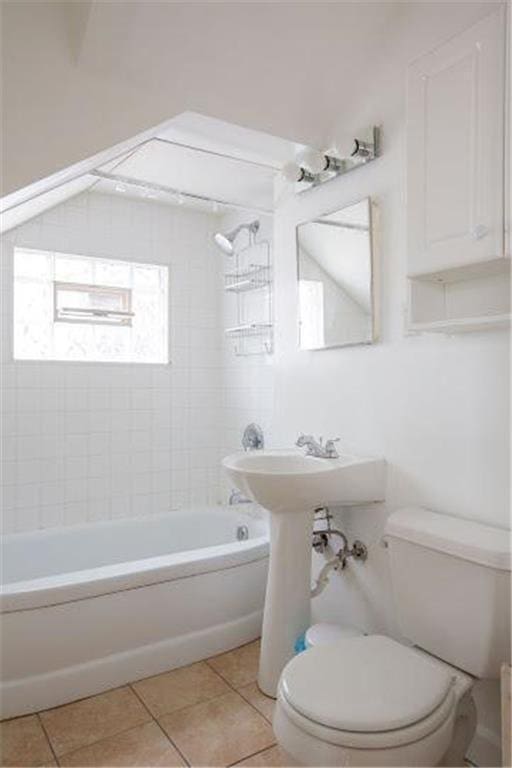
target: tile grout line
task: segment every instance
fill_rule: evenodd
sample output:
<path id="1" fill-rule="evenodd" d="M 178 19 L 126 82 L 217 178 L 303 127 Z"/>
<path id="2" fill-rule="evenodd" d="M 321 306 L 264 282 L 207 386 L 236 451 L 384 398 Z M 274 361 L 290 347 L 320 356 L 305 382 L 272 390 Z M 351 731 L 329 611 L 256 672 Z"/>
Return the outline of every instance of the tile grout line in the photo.
<path id="1" fill-rule="evenodd" d="M 40 715 L 40 711 L 35 714 L 40 725 L 48 743 L 52 754 L 58 767 L 60 766 L 60 762 L 54 749 L 48 733 L 44 724 L 43 720 Z"/>
<path id="2" fill-rule="evenodd" d="M 272 721 L 267 718 L 261 711 L 257 709 L 254 704 L 243 696 L 239 689 L 235 688 L 233 684 L 228 680 L 219 672 L 213 667 L 209 663 L 209 659 L 206 659 L 205 662 L 209 667 L 213 671 L 235 692 L 248 704 L 268 723 L 272 726 Z M 257 679 L 245 684 L 240 687 L 245 687 L 245 685 L 250 685 L 251 683 L 255 683 L 257 687 Z"/>
<path id="3" fill-rule="evenodd" d="M 251 706 L 265 719 L 267 723 L 269 723 L 273 730 L 273 724 L 271 719 L 270 719 L 262 712 L 248 699 L 243 695 L 240 690 L 235 689 L 238 694 Z M 257 684 L 257 681 L 254 681 L 258 691 L 260 691 L 264 697 L 267 694 L 263 694 L 260 690 Z M 270 697 L 266 697 L 273 701 L 277 701 Z M 248 685 L 251 683 L 247 684 Z"/>
<path id="4" fill-rule="evenodd" d="M 62 753 L 60 756 L 61 759 L 82 749 L 93 746 L 107 739 L 130 731 L 148 722 L 154 721 L 157 725 L 159 729 L 185 762 L 186 766 L 190 767 L 190 762 L 171 738 L 166 732 L 135 689 L 134 684 L 140 681 L 135 681 L 107 690 L 118 690 L 125 687 L 132 691 L 151 719 L 120 730 L 89 743 Z M 230 692 L 234 692 L 272 727 L 272 722 L 247 699 L 240 692 L 232 683 L 213 667 L 209 663 L 210 659 L 216 658 L 215 656 L 202 660 L 214 674 L 218 676 L 229 688 Z M 53 756 L 58 766 L 60 766 L 60 760 L 55 751 L 42 719 L 41 714 L 49 710 L 42 710 L 35 713 L 40 723 L 48 743 Z M 84 701 L 95 696 L 87 696 L 75 701 L 60 705 L 53 709 L 59 709 L 79 701 Z M 240 759 L 244 760 L 266 750 L 271 748 L 278 743 L 274 743 L 257 752 L 246 756 Z M 226 695 L 226 692 L 205 701 L 204 703 L 212 701 Z M 246 684 L 256 683 L 256 679 Z M 181 709 L 187 709 L 190 707 L 185 707 Z M 161 715 L 165 716 L 166 712 Z"/>
<path id="5" fill-rule="evenodd" d="M 273 749 L 277 746 L 277 743 L 250 754 L 233 763 L 229 763 L 225 768 L 232 768 L 237 765 L 241 762 L 252 758 L 262 754 L 267 751 Z"/>
<path id="6" fill-rule="evenodd" d="M 175 749 L 180 756 L 183 760 L 186 766 L 190 766 L 191 764 L 188 760 L 185 755 L 180 749 L 170 736 L 165 731 L 160 723 L 150 710 L 142 698 L 135 689 L 130 682 L 129 687 L 155 723 L 156 723 L 159 729 L 165 737 Z"/>
<path id="7" fill-rule="evenodd" d="M 205 662 L 212 671 L 214 672 L 236 693 L 258 714 L 263 718 L 265 722 L 269 724 L 272 730 L 272 733 L 275 739 L 272 722 L 247 699 L 243 695 L 239 690 L 234 687 L 222 674 L 209 664 L 209 659 L 206 659 Z M 228 768 L 235 765 L 243 760 L 246 760 L 259 754 L 278 745 L 276 739 L 273 743 L 263 749 L 245 756 L 234 762 L 229 764 Z M 246 684 L 249 685 L 253 682 L 257 685 L 257 679 Z M 214 658 L 216 657 L 209 657 Z"/>
<path id="8" fill-rule="evenodd" d="M 127 728 L 123 728 L 120 730 L 102 737 L 91 742 L 69 750 L 62 753 L 58 758 L 55 752 L 58 765 L 60 766 L 60 759 L 64 758 L 81 750 L 89 748 L 109 739 L 126 733 L 149 723 L 149 719 L 144 721 L 133 725 Z"/>

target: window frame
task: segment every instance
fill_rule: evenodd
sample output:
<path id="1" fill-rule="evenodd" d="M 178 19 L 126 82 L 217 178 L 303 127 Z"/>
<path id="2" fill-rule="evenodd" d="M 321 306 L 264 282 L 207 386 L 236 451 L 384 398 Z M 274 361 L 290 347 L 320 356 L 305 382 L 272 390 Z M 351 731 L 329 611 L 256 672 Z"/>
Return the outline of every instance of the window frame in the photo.
<path id="1" fill-rule="evenodd" d="M 55 323 L 59 322 L 84 324 L 105 325 L 112 327 L 132 327 L 132 318 L 136 315 L 132 310 L 132 288 L 113 286 L 108 286 L 53 280 L 53 304 L 54 310 L 53 319 Z M 71 307 L 67 308 L 63 307 L 59 309 L 58 296 L 60 290 L 68 290 L 77 292 L 118 295 L 123 299 L 123 310 L 111 310 Z M 66 310 L 82 315 L 81 317 L 63 316 L 59 314 Z"/>

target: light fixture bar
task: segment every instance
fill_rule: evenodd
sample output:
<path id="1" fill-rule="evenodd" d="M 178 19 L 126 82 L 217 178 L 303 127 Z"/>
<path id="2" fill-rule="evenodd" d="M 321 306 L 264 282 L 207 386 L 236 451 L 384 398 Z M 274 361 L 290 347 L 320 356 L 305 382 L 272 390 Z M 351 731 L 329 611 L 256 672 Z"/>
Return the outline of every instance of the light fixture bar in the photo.
<path id="1" fill-rule="evenodd" d="M 257 212 L 265 214 L 273 214 L 272 210 L 254 206 L 245 205 L 221 199 L 184 191 L 174 188 L 152 182 L 148 182 L 144 181 L 120 174 L 107 173 L 102 171 L 95 170 L 88 174 L 99 179 L 142 189 L 147 191 L 151 191 L 178 197 L 186 198 L 202 202 L 213 203 L 235 209 L 246 211 Z"/>

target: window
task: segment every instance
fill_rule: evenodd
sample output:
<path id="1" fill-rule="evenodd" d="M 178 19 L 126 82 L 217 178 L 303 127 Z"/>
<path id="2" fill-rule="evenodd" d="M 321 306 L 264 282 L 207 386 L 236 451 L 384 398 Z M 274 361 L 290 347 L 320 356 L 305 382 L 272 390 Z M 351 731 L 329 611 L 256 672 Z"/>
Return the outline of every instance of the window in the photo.
<path id="1" fill-rule="evenodd" d="M 126 288 L 79 284 L 75 283 L 54 281 L 54 322 L 74 322 L 115 325 L 132 325 L 132 318 L 134 314 L 131 310 L 132 289 Z"/>
<path id="2" fill-rule="evenodd" d="M 315 280 L 299 279 L 300 338 L 301 348 L 306 349 L 315 349 L 325 347 L 324 332 L 324 284 L 320 281 Z"/>
<path id="3" fill-rule="evenodd" d="M 14 359 L 155 363 L 168 363 L 168 268 L 164 266 L 137 263 L 77 255 L 16 248 L 14 258 Z"/>

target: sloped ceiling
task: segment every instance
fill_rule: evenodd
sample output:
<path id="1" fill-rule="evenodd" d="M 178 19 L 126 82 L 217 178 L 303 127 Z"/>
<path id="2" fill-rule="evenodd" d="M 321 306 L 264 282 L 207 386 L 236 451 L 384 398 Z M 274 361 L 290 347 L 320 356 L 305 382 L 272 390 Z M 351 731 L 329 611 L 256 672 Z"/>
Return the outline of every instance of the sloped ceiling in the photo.
<path id="1" fill-rule="evenodd" d="M 382 77 L 401 83 L 404 62 L 492 10 L 493 2 L 445 2 L 440 13 L 438 3 L 373 1 L 345 2 L 159 2 L 153 1 L 115 2 L 51 0 L 7 0 L 2 3 L 3 65 L 3 194 L 7 194 L 129 138 L 188 110 L 313 146 L 329 146 L 367 123 L 380 122 L 381 115 L 374 114 L 372 89 L 379 89 Z"/>
<path id="2" fill-rule="evenodd" d="M 270 213 L 273 207 L 273 185 L 275 170 L 271 167 L 236 161 L 214 154 L 199 152 L 195 149 L 179 146 L 156 139 L 144 145 L 127 159 L 116 166 L 115 173 L 119 175 L 142 180 L 161 186 L 226 202 L 233 202 L 266 210 Z"/>
<path id="3" fill-rule="evenodd" d="M 203 210 L 222 210 L 233 205 L 261 214 L 273 212 L 275 178 L 282 166 L 304 147 L 285 140 L 192 113 L 186 113 L 129 143 L 58 173 L 0 199 L 0 232 L 7 231 L 74 195 L 92 188 L 97 191 L 134 197 L 147 197 L 170 205 L 182 204 Z"/>

